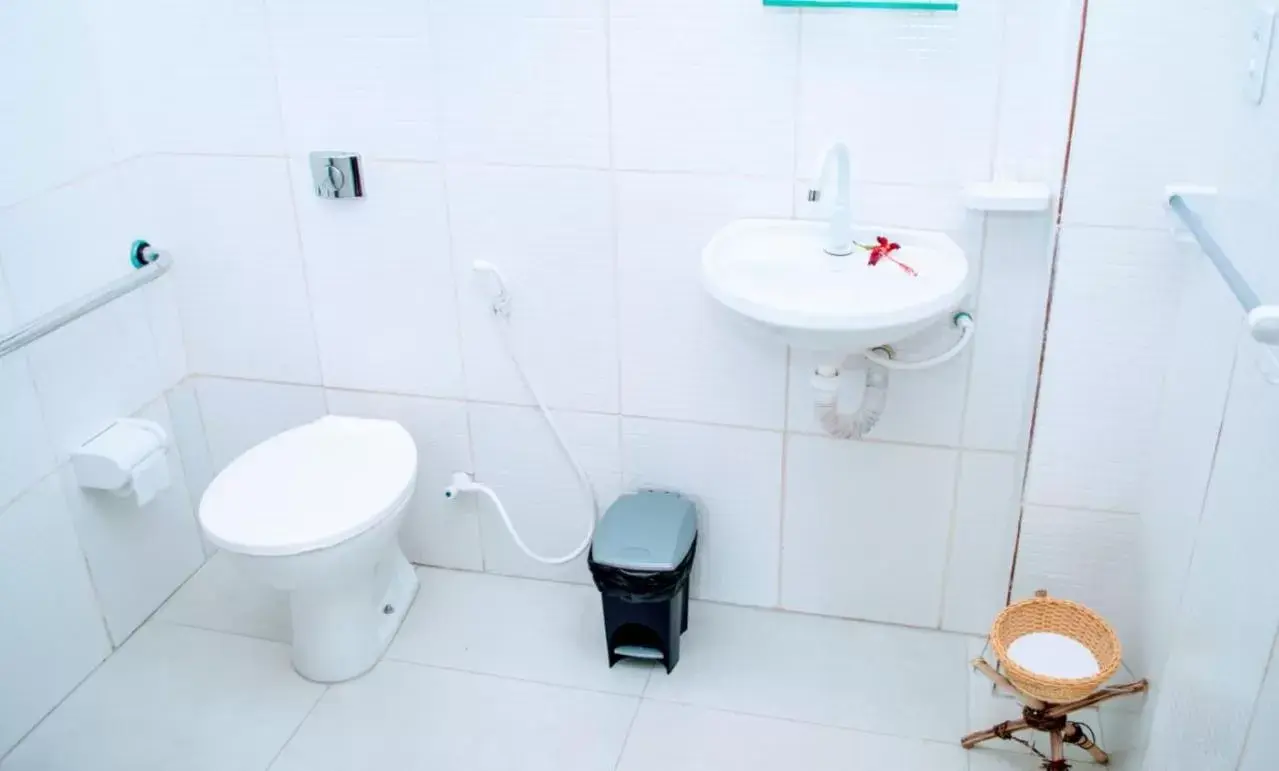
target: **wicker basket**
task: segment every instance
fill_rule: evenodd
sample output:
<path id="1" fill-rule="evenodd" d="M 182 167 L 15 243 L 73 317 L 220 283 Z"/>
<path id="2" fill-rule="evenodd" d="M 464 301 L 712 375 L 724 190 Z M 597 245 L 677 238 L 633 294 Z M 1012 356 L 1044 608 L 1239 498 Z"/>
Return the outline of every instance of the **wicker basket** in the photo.
<path id="1" fill-rule="evenodd" d="M 1042 701 L 1053 704 L 1067 703 L 1090 695 L 1111 678 L 1121 665 L 1121 645 L 1111 626 L 1098 614 L 1083 605 L 1038 593 L 1037 597 L 1012 604 L 999 614 L 992 628 L 990 642 L 1009 680 L 1021 691 Z M 1035 673 L 1021 667 L 1007 655 L 1008 648 L 1017 638 L 1036 632 L 1050 632 L 1070 637 L 1086 647 L 1098 662 L 1100 673 L 1087 678 L 1063 679 Z"/>

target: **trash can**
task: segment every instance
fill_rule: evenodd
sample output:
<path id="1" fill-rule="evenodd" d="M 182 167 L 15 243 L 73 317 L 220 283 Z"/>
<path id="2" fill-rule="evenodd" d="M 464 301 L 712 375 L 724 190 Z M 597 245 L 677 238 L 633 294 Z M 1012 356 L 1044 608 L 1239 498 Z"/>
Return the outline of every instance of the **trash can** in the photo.
<path id="1" fill-rule="evenodd" d="M 662 660 L 668 673 L 677 665 L 680 653 L 680 635 L 688 626 L 688 583 L 695 557 L 697 533 L 696 506 L 692 500 L 672 492 L 646 491 L 623 495 L 609 507 L 596 529 L 588 561 L 594 581 L 601 594 L 610 668 L 623 658 Z"/>

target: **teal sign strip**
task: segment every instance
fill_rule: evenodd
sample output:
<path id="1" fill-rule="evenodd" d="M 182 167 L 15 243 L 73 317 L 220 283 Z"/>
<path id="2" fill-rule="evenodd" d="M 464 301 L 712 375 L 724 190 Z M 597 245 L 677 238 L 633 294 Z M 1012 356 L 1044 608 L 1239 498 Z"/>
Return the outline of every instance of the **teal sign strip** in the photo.
<path id="1" fill-rule="evenodd" d="M 958 2 L 919 0 L 763 0 L 764 6 L 815 8 L 846 8 L 945 11 L 958 11 Z"/>

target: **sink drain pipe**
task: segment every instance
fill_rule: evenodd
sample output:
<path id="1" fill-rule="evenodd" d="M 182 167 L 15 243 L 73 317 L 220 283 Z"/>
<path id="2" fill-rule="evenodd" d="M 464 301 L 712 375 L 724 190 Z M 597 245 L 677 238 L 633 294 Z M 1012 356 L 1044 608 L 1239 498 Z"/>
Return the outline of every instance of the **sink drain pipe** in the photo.
<path id="1" fill-rule="evenodd" d="M 878 422 L 885 408 L 889 381 L 889 370 L 877 363 L 869 362 L 866 371 L 866 385 L 861 404 L 856 412 L 851 414 L 841 413 L 838 408 L 838 393 L 840 385 L 840 373 L 838 367 L 831 365 L 819 366 L 812 380 L 815 396 L 814 400 L 815 414 L 826 433 L 839 439 L 859 439 L 869 433 Z"/>
<path id="2" fill-rule="evenodd" d="M 922 370 L 938 366 L 955 358 L 970 344 L 975 331 L 975 322 L 968 312 L 958 312 L 952 318 L 953 325 L 961 331 L 961 336 L 949 349 L 933 357 L 915 361 L 896 360 L 890 347 L 884 346 L 863 353 L 867 361 L 864 392 L 860 406 L 855 413 L 840 413 L 839 408 L 840 368 L 835 365 L 822 365 L 817 368 L 812 379 L 815 415 L 827 435 L 842 439 L 859 439 L 870 433 L 880 420 L 886 406 L 890 370 Z"/>

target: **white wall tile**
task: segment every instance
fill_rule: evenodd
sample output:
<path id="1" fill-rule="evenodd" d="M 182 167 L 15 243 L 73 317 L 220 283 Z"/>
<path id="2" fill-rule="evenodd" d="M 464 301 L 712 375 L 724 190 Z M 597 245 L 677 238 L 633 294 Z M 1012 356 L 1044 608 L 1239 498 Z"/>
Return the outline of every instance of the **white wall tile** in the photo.
<path id="1" fill-rule="evenodd" d="M 971 262 L 980 260 L 981 217 L 966 209 L 961 187 L 951 185 L 887 184 L 854 181 L 850 187 L 850 205 L 855 222 L 869 226 L 886 226 L 947 232 L 964 251 Z M 830 194 L 817 203 L 807 201 L 807 193 L 815 183 L 822 158 L 815 158 L 810 162 L 804 162 L 799 165 L 793 200 L 796 218 L 829 221 L 832 206 Z"/>
<path id="2" fill-rule="evenodd" d="M 789 176 L 794 169 L 795 101 L 799 13 L 772 13 L 760 5 L 710 14 L 704 8 L 672 9 L 661 15 L 629 15 L 625 8 L 613 16 L 610 33 L 611 55 L 610 59 L 614 164 L 621 169 L 702 171 Z"/>
<path id="3" fill-rule="evenodd" d="M 623 477 L 626 489 L 658 489 L 675 491 L 693 498 L 699 503 L 698 550 L 692 583 L 692 597 L 744 605 L 775 606 L 778 601 L 778 571 L 780 524 L 782 439 L 780 433 L 642 419 L 626 418 L 623 422 Z"/>
<path id="4" fill-rule="evenodd" d="M 523 18 L 508 13 L 488 16 L 439 13 L 432 18 L 431 35 L 442 101 L 441 114 L 447 157 L 453 161 L 603 167 L 609 163 L 607 56 L 606 32 L 602 18 Z"/>
<path id="5" fill-rule="evenodd" d="M 327 413 L 323 391 L 318 388 L 248 381 L 201 377 L 194 383 L 214 471 L 220 471 L 243 452 L 280 432 L 315 420 Z"/>
<path id="6" fill-rule="evenodd" d="M 255 0 L 203 0 L 177 5 L 157 0 L 129 0 L 107 4 L 86 3 L 87 17 L 94 35 L 108 118 L 118 149 L 125 155 L 159 151 L 209 153 L 267 154 L 282 150 L 279 103 L 271 59 L 264 4 Z"/>
<path id="7" fill-rule="evenodd" d="M 5 145 L 15 150 L 0 168 L 0 207 L 12 204 L 110 161 L 114 155 L 103 121 L 102 106 L 95 74 L 96 63 L 88 41 L 88 31 L 79 15 L 60 4 L 32 3 L 6 3 L 0 9 L 0 70 L 7 74 L 0 84 L 0 115 L 4 115 Z"/>
<path id="8" fill-rule="evenodd" d="M 0 329 L 6 333 L 17 326 L 16 312 L 12 298 L 12 292 L 5 277 L 3 267 L 3 256 L 0 254 Z"/>
<path id="9" fill-rule="evenodd" d="M 759 4 L 749 0 L 701 0 L 696 3 L 689 3 L 682 0 L 609 0 L 609 10 L 614 18 L 661 18 L 673 15 L 684 17 L 712 17 L 724 19 L 734 14 L 753 17 L 759 15 Z M 783 17 L 795 16 L 799 13 L 793 9 L 771 8 L 766 13 Z"/>
<path id="10" fill-rule="evenodd" d="M 1187 248 L 1166 234 L 1072 226 L 1062 232 L 1026 498 L 1036 504 L 1136 512 L 1141 500 L 1141 475 L 1133 462 L 1145 452 L 1155 420 L 1169 321 L 1176 311 L 1182 272 L 1189 258 Z"/>
<path id="11" fill-rule="evenodd" d="M 205 561 L 201 541 L 184 478 L 184 471 L 166 405 L 162 399 L 147 406 L 133 417 L 157 422 L 167 433 L 170 486 L 144 507 L 138 507 L 133 497 L 120 497 L 106 492 L 81 489 L 71 468 L 64 465 L 59 474 L 111 638 L 118 647 L 148 617 Z"/>
<path id="12" fill-rule="evenodd" d="M 1170 634 L 1174 641 L 1162 678 L 1146 761 L 1149 768 L 1189 767 L 1215 770 L 1235 768 L 1244 749 L 1248 723 L 1268 667 L 1279 622 L 1279 586 L 1273 579 L 1273 546 L 1279 534 L 1273 503 L 1279 493 L 1279 478 L 1272 472 L 1279 460 L 1279 446 L 1272 427 L 1279 421 L 1279 398 L 1253 366 L 1236 367 L 1212 477 L 1178 619 Z M 1240 364 L 1255 354 L 1258 346 L 1247 339 L 1239 346 Z"/>
<path id="13" fill-rule="evenodd" d="M 134 239 L 156 240 L 149 232 L 155 223 L 151 213 L 147 168 L 135 161 L 110 166 L 0 212 L 0 255 L 12 293 L 16 319 L 25 322 L 132 272 L 130 249 Z"/>
<path id="14" fill-rule="evenodd" d="M 295 155 L 326 149 L 359 151 L 365 158 L 407 158 L 428 160 L 440 157 L 430 44 L 427 35 L 427 4 L 418 0 L 383 0 L 361 4 L 357 10 L 340 0 L 299 4 L 285 0 L 267 2 L 288 150 Z"/>
<path id="15" fill-rule="evenodd" d="M 182 463 L 185 484 L 194 510 L 198 510 L 199 503 L 207 486 L 211 482 L 215 472 L 194 381 L 189 380 L 166 392 L 167 407 L 173 427 L 173 434 Z"/>
<path id="16" fill-rule="evenodd" d="M 622 408 L 625 414 L 781 429 L 784 423 L 786 362 L 786 344 L 762 330 L 748 326 L 712 301 L 700 285 L 701 250 L 718 229 L 736 219 L 752 216 L 789 217 L 789 180 L 655 174 L 621 173 L 616 176 L 622 380 Z"/>
<path id="17" fill-rule="evenodd" d="M 328 386 L 441 396 L 462 396 L 464 388 L 446 205 L 441 168 L 432 165 L 372 162 L 362 172 L 367 196 L 364 200 L 327 200 L 313 195 L 306 161 L 294 161 L 293 178 L 307 277 L 324 382 Z"/>
<path id="18" fill-rule="evenodd" d="M 188 371 L 184 332 L 182 327 L 178 293 L 177 278 L 171 273 L 142 289 L 148 325 L 157 359 L 162 388 L 167 389 L 176 385 L 187 376 Z"/>
<path id="19" fill-rule="evenodd" d="M 41 406 L 55 451 L 63 458 L 116 419 L 131 415 L 162 393 L 164 383 L 147 321 L 146 296 L 134 293 L 106 305 L 28 346 L 27 351 Z"/>
<path id="20" fill-rule="evenodd" d="M 0 754 L 9 749 L 108 655 L 111 649 L 57 478 L 50 476 L 0 513 L 0 614 L 5 619 L 4 634 L 0 634 L 0 677 L 6 685 L 0 698 Z"/>
<path id="21" fill-rule="evenodd" d="M 1137 515 L 1026 505 L 1022 513 L 1018 556 L 1012 594 L 1013 601 L 1027 599 L 1038 589 L 1046 589 L 1050 595 L 1084 604 L 1106 617 L 1115 628 L 1121 642 L 1137 637 L 1136 620 L 1142 599 L 1138 586 L 1136 555 L 1138 548 L 1139 524 Z"/>
<path id="22" fill-rule="evenodd" d="M 887 403 L 882 417 L 870 436 L 872 440 L 908 442 L 956 447 L 960 444 L 970 352 L 966 351 L 949 362 L 927 370 L 890 372 Z M 813 409 L 813 391 L 810 382 L 817 367 L 824 364 L 847 362 L 841 369 L 840 411 L 854 413 L 860 406 L 865 384 L 866 360 L 857 353 L 847 358 L 793 349 L 790 356 L 789 426 L 792 431 L 820 434 L 824 433 Z M 958 331 L 949 321 L 944 321 L 893 347 L 903 359 L 922 359 L 947 350 L 957 340 Z"/>
<path id="23" fill-rule="evenodd" d="M 936 627 L 942 600 L 944 566 L 953 510 L 958 453 L 954 451 L 792 435 L 788 437 L 782 560 L 782 605 L 789 609 L 919 626 Z"/>
<path id="24" fill-rule="evenodd" d="M 503 271 L 512 295 L 511 337 L 533 383 L 550 405 L 575 410 L 618 411 L 617 311 L 611 187 L 607 173 L 578 170 L 449 166 L 448 189 L 468 394 L 472 399 L 533 404 L 502 341 L 496 319 L 490 309 L 494 284 L 488 276 L 473 274 L 472 262 L 479 259 L 491 261 Z"/>
<path id="25" fill-rule="evenodd" d="M 534 408 L 494 405 L 470 404 L 470 421 L 476 478 L 498 493 L 526 545 L 543 555 L 555 557 L 567 554 L 581 544 L 592 515 L 591 506 L 568 458 L 563 453 L 542 415 Z M 618 417 L 556 411 L 554 418 L 593 486 L 602 513 L 618 496 L 621 479 Z M 545 566 L 520 553 L 490 502 L 479 498 L 474 503 L 479 513 L 485 568 L 503 574 L 586 582 L 590 580 L 585 554 L 566 565 Z M 444 510 L 450 516 L 471 516 L 467 510 L 457 512 L 451 505 Z"/>
<path id="26" fill-rule="evenodd" d="M 1233 17 L 1250 3 L 1188 2 L 1172 18 L 1161 17 L 1167 6 L 1157 0 L 1137 0 L 1128 3 L 1090 4 L 1064 213 L 1068 223 L 1164 229 L 1167 222 L 1162 192 L 1169 183 L 1217 184 L 1228 149 L 1225 133 L 1230 106 L 1241 98 L 1244 39 L 1232 34 Z M 1132 110 L 1133 94 L 1141 93 L 1141 110 Z M 1189 98 L 1195 109 L 1186 109 Z"/>
<path id="27" fill-rule="evenodd" d="M 1274 732 L 1273 727 L 1279 723 L 1279 671 L 1272 667 L 1267 670 L 1251 721 L 1251 726 L 1246 745 L 1238 771 L 1266 771 L 1272 766 L 1274 757 L 1279 753 L 1279 735 Z M 1272 663 L 1279 658 L 1279 637 L 1269 657 Z"/>
<path id="28" fill-rule="evenodd" d="M 15 353 L 0 360 L 0 425 L 5 426 L 0 436 L 0 506 L 7 504 L 39 479 L 52 471 L 55 465 L 55 457 L 42 415 L 30 369 L 25 354 Z"/>
<path id="29" fill-rule="evenodd" d="M 472 570 L 484 569 L 477 516 L 472 501 L 446 501 L 442 494 L 453 471 L 472 470 L 467 408 L 462 402 L 333 390 L 327 390 L 326 395 L 329 413 L 395 420 L 409 430 L 417 446 L 419 466 L 416 492 L 410 505 L 399 537 L 408 559 L 417 563 Z"/>
<path id="30" fill-rule="evenodd" d="M 1027 180 L 1048 182 L 1056 193 L 1061 181 L 1075 80 L 1075 72 L 1083 13 L 1081 0 L 1044 0 L 1031 3 L 1003 2 L 1002 56 L 999 66 L 1000 88 L 996 154 L 994 166 L 995 178 Z"/>
<path id="31" fill-rule="evenodd" d="M 195 373 L 317 384 L 320 376 L 310 309 L 291 196 L 288 162 L 279 159 L 227 158 L 185 156 L 155 159 L 153 171 L 164 192 L 162 235 L 155 239 L 174 252 L 189 367 Z"/>
<path id="32" fill-rule="evenodd" d="M 1036 215 L 991 216 L 988 220 L 976 317 L 977 323 L 962 440 L 964 447 L 1023 452 L 1027 444 L 1031 410 L 1036 384 L 1042 343 L 1051 259 L 1052 226 L 1049 217 Z"/>
<path id="33" fill-rule="evenodd" d="M 962 454 L 954 520 L 947 561 L 942 620 L 942 629 L 980 635 L 987 635 L 995 617 L 1004 606 L 1011 577 L 1020 511 L 1021 476 L 1021 459 L 1014 455 L 967 451 Z"/>
<path id="34" fill-rule="evenodd" d="M 820 155 L 832 142 L 845 141 L 852 152 L 854 177 L 862 181 L 961 185 L 990 175 L 996 107 L 997 80 L 990 75 L 999 67 L 999 3 L 975 0 L 957 14 L 806 12 L 802 15 L 798 131 L 798 163 L 817 165 Z"/>
<path id="35" fill-rule="evenodd" d="M 1240 332 L 1240 313 L 1236 302 L 1207 260 L 1195 260 L 1187 269 L 1179 309 L 1168 332 L 1177 350 L 1168 360 L 1159 401 L 1159 417 L 1143 460 L 1145 469 L 1141 500 L 1140 589 L 1143 598 L 1140 635 L 1127 644 L 1128 658 L 1157 682 L 1172 645 L 1170 633 L 1179 608 L 1215 458 L 1233 366 L 1251 367 L 1250 361 L 1236 361 L 1236 345 Z"/>
<path id="36" fill-rule="evenodd" d="M 467 16 L 483 18 L 495 16 L 526 18 L 601 18 L 605 11 L 605 4 L 595 0 L 524 0 L 514 7 L 506 0 L 427 0 L 432 14 L 455 16 Z"/>

